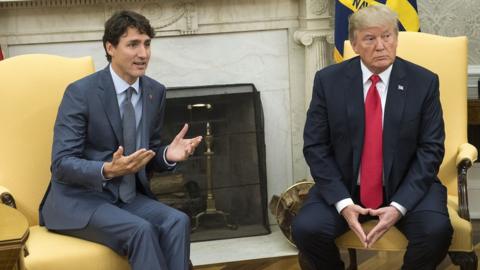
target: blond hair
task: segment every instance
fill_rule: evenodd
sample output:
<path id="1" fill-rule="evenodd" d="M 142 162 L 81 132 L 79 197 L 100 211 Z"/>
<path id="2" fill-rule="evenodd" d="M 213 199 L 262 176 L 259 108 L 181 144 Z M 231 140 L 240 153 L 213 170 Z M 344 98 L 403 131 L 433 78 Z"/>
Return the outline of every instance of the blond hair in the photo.
<path id="1" fill-rule="evenodd" d="M 398 36 L 398 18 L 397 14 L 385 5 L 379 4 L 381 5 L 371 5 L 361 9 L 354 13 L 349 17 L 349 24 L 348 28 L 349 32 L 349 38 L 350 42 L 353 42 L 355 37 L 355 32 L 369 27 L 388 26 L 392 26 L 395 32 L 395 35 Z"/>

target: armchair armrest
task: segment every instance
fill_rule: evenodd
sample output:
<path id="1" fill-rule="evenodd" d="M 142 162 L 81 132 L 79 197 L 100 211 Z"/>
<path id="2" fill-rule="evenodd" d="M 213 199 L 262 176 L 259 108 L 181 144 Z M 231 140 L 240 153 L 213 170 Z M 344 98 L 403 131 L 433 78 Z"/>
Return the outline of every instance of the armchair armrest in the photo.
<path id="1" fill-rule="evenodd" d="M 476 147 L 468 143 L 463 143 L 465 144 L 460 145 L 458 149 L 458 153 L 456 161 L 457 166 L 458 168 L 459 164 L 467 160 L 472 164 L 477 160 L 478 154 Z"/>
<path id="2" fill-rule="evenodd" d="M 459 209 L 459 216 L 464 219 L 470 221 L 468 201 L 467 182 L 467 172 L 477 158 L 478 154 L 477 149 L 473 145 L 466 143 L 459 146 L 458 153 L 456 161 L 457 167 L 458 189 L 458 193 L 459 203 L 458 201 Z"/>
<path id="3" fill-rule="evenodd" d="M 0 185 L 0 202 L 13 208 L 16 208 L 16 204 L 13 196 L 9 190 L 5 187 Z"/>

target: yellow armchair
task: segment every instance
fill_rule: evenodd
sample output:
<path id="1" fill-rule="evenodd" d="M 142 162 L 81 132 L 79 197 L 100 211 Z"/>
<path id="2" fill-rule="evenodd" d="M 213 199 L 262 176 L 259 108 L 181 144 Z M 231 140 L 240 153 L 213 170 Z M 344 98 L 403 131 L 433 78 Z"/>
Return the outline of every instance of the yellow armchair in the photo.
<path id="1" fill-rule="evenodd" d="M 94 68 L 91 57 L 75 58 L 66 58 L 57 56 L 36 54 L 38 55 L 24 55 L 0 61 L 0 72 L 2 87 L 0 94 L 0 124 L 2 128 L 0 135 L 0 198 L 3 203 L 14 205 L 28 220 L 30 233 L 26 243 L 26 251 L 20 269 L 35 270 L 86 270 L 126 270 L 130 269 L 127 260 L 103 245 L 50 232 L 44 227 L 38 226 L 38 207 L 50 180 L 50 163 L 53 127 L 58 107 L 66 87 L 70 83 L 93 72 Z"/>
<path id="2" fill-rule="evenodd" d="M 477 158 L 477 148 L 467 143 L 467 37 L 445 37 L 422 33 L 410 32 L 400 32 L 397 52 L 398 56 L 427 68 L 438 74 L 440 81 L 440 94 L 446 131 L 445 150 L 445 156 L 439 172 L 439 177 L 448 190 L 447 206 L 454 231 L 452 242 L 449 248 L 449 255 L 453 263 L 460 266 L 461 270 L 477 270 L 477 257 L 473 249 L 472 234 L 472 226 L 469 215 L 467 189 L 467 170 Z M 280 197 L 273 201 L 276 206 L 273 211 L 281 230 L 293 245 L 290 226 L 292 219 L 296 214 L 305 200 L 309 189 L 314 185 L 314 181 L 302 181 L 288 188 Z M 407 239 L 394 227 L 374 244 L 372 249 L 379 251 L 406 251 Z M 350 260 L 349 269 L 357 269 L 356 249 L 365 249 L 354 233 L 349 231 L 336 239 L 337 245 L 343 249 L 348 249 Z M 355 56 L 350 44 L 347 40 L 344 46 L 344 53 L 345 59 Z M 375 221 L 370 221 L 363 224 L 365 231 L 371 230 L 375 224 Z M 388 266 L 383 267 L 378 264 L 374 266 L 380 269 L 388 269 L 393 265 L 384 261 Z M 303 265 L 301 260 L 302 269 L 309 269 L 309 265 Z M 389 256 L 378 256 L 384 259 Z"/>
<path id="3" fill-rule="evenodd" d="M 477 256 L 473 250 L 472 233 L 472 227 L 469 214 L 467 192 L 467 170 L 477 158 L 477 148 L 467 143 L 467 37 L 444 37 L 430 34 L 413 32 L 400 32 L 397 52 L 398 56 L 429 69 L 439 75 L 440 83 L 440 95 L 446 132 L 445 147 L 445 156 L 439 172 L 439 177 L 448 190 L 448 209 L 454 232 L 452 242 L 448 252 L 453 263 L 464 269 L 477 269 Z M 387 251 L 405 251 L 407 244 L 407 239 L 395 228 L 393 228 L 374 244 L 373 249 Z M 349 231 L 336 240 L 338 246 L 349 250 L 351 264 L 349 269 L 356 269 L 356 256 L 355 249 L 363 249 L 362 245 L 353 232 Z M 344 58 L 346 59 L 355 56 L 349 42 L 345 41 Z M 368 231 L 375 225 L 373 220 L 362 225 Z"/>

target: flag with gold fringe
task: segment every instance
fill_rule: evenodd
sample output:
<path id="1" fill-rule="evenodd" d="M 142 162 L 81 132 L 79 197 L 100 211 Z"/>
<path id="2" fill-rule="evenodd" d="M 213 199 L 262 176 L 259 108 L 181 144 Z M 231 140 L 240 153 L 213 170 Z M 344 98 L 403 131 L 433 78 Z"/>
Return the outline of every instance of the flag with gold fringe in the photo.
<path id="1" fill-rule="evenodd" d="M 334 58 L 337 63 L 343 61 L 343 49 L 344 41 L 348 39 L 348 19 L 349 15 L 366 6 L 371 5 L 384 4 L 397 13 L 399 20 L 399 31 L 411 31 L 418 32 L 420 29 L 419 17 L 418 16 L 416 0 L 340 0 L 336 0 L 335 13 L 335 43 Z"/>

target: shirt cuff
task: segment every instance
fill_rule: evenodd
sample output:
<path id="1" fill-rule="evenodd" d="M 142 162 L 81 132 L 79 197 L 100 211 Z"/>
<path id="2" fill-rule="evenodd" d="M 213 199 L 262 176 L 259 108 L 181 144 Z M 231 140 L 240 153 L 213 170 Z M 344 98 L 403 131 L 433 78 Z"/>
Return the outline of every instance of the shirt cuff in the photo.
<path id="1" fill-rule="evenodd" d="M 335 202 L 335 207 L 338 213 L 340 214 L 343 209 L 348 206 L 354 204 L 353 200 L 350 198 L 346 198 L 341 200 L 336 203 Z"/>
<path id="2" fill-rule="evenodd" d="M 101 175 L 104 181 L 110 180 L 112 178 L 107 178 L 105 177 L 103 171 L 104 173 L 104 168 L 105 164 L 104 162 L 101 168 Z"/>
<path id="3" fill-rule="evenodd" d="M 396 208 L 402 215 L 402 216 L 406 216 L 405 215 L 407 211 L 407 209 L 401 205 L 395 202 L 391 202 L 391 204 L 390 205 Z"/>
<path id="4" fill-rule="evenodd" d="M 168 162 L 166 158 L 166 152 L 168 148 L 168 147 L 169 146 L 165 147 L 163 154 L 163 158 L 165 163 L 167 166 L 172 167 L 176 166 L 177 163 L 176 162 L 172 163 Z"/>

